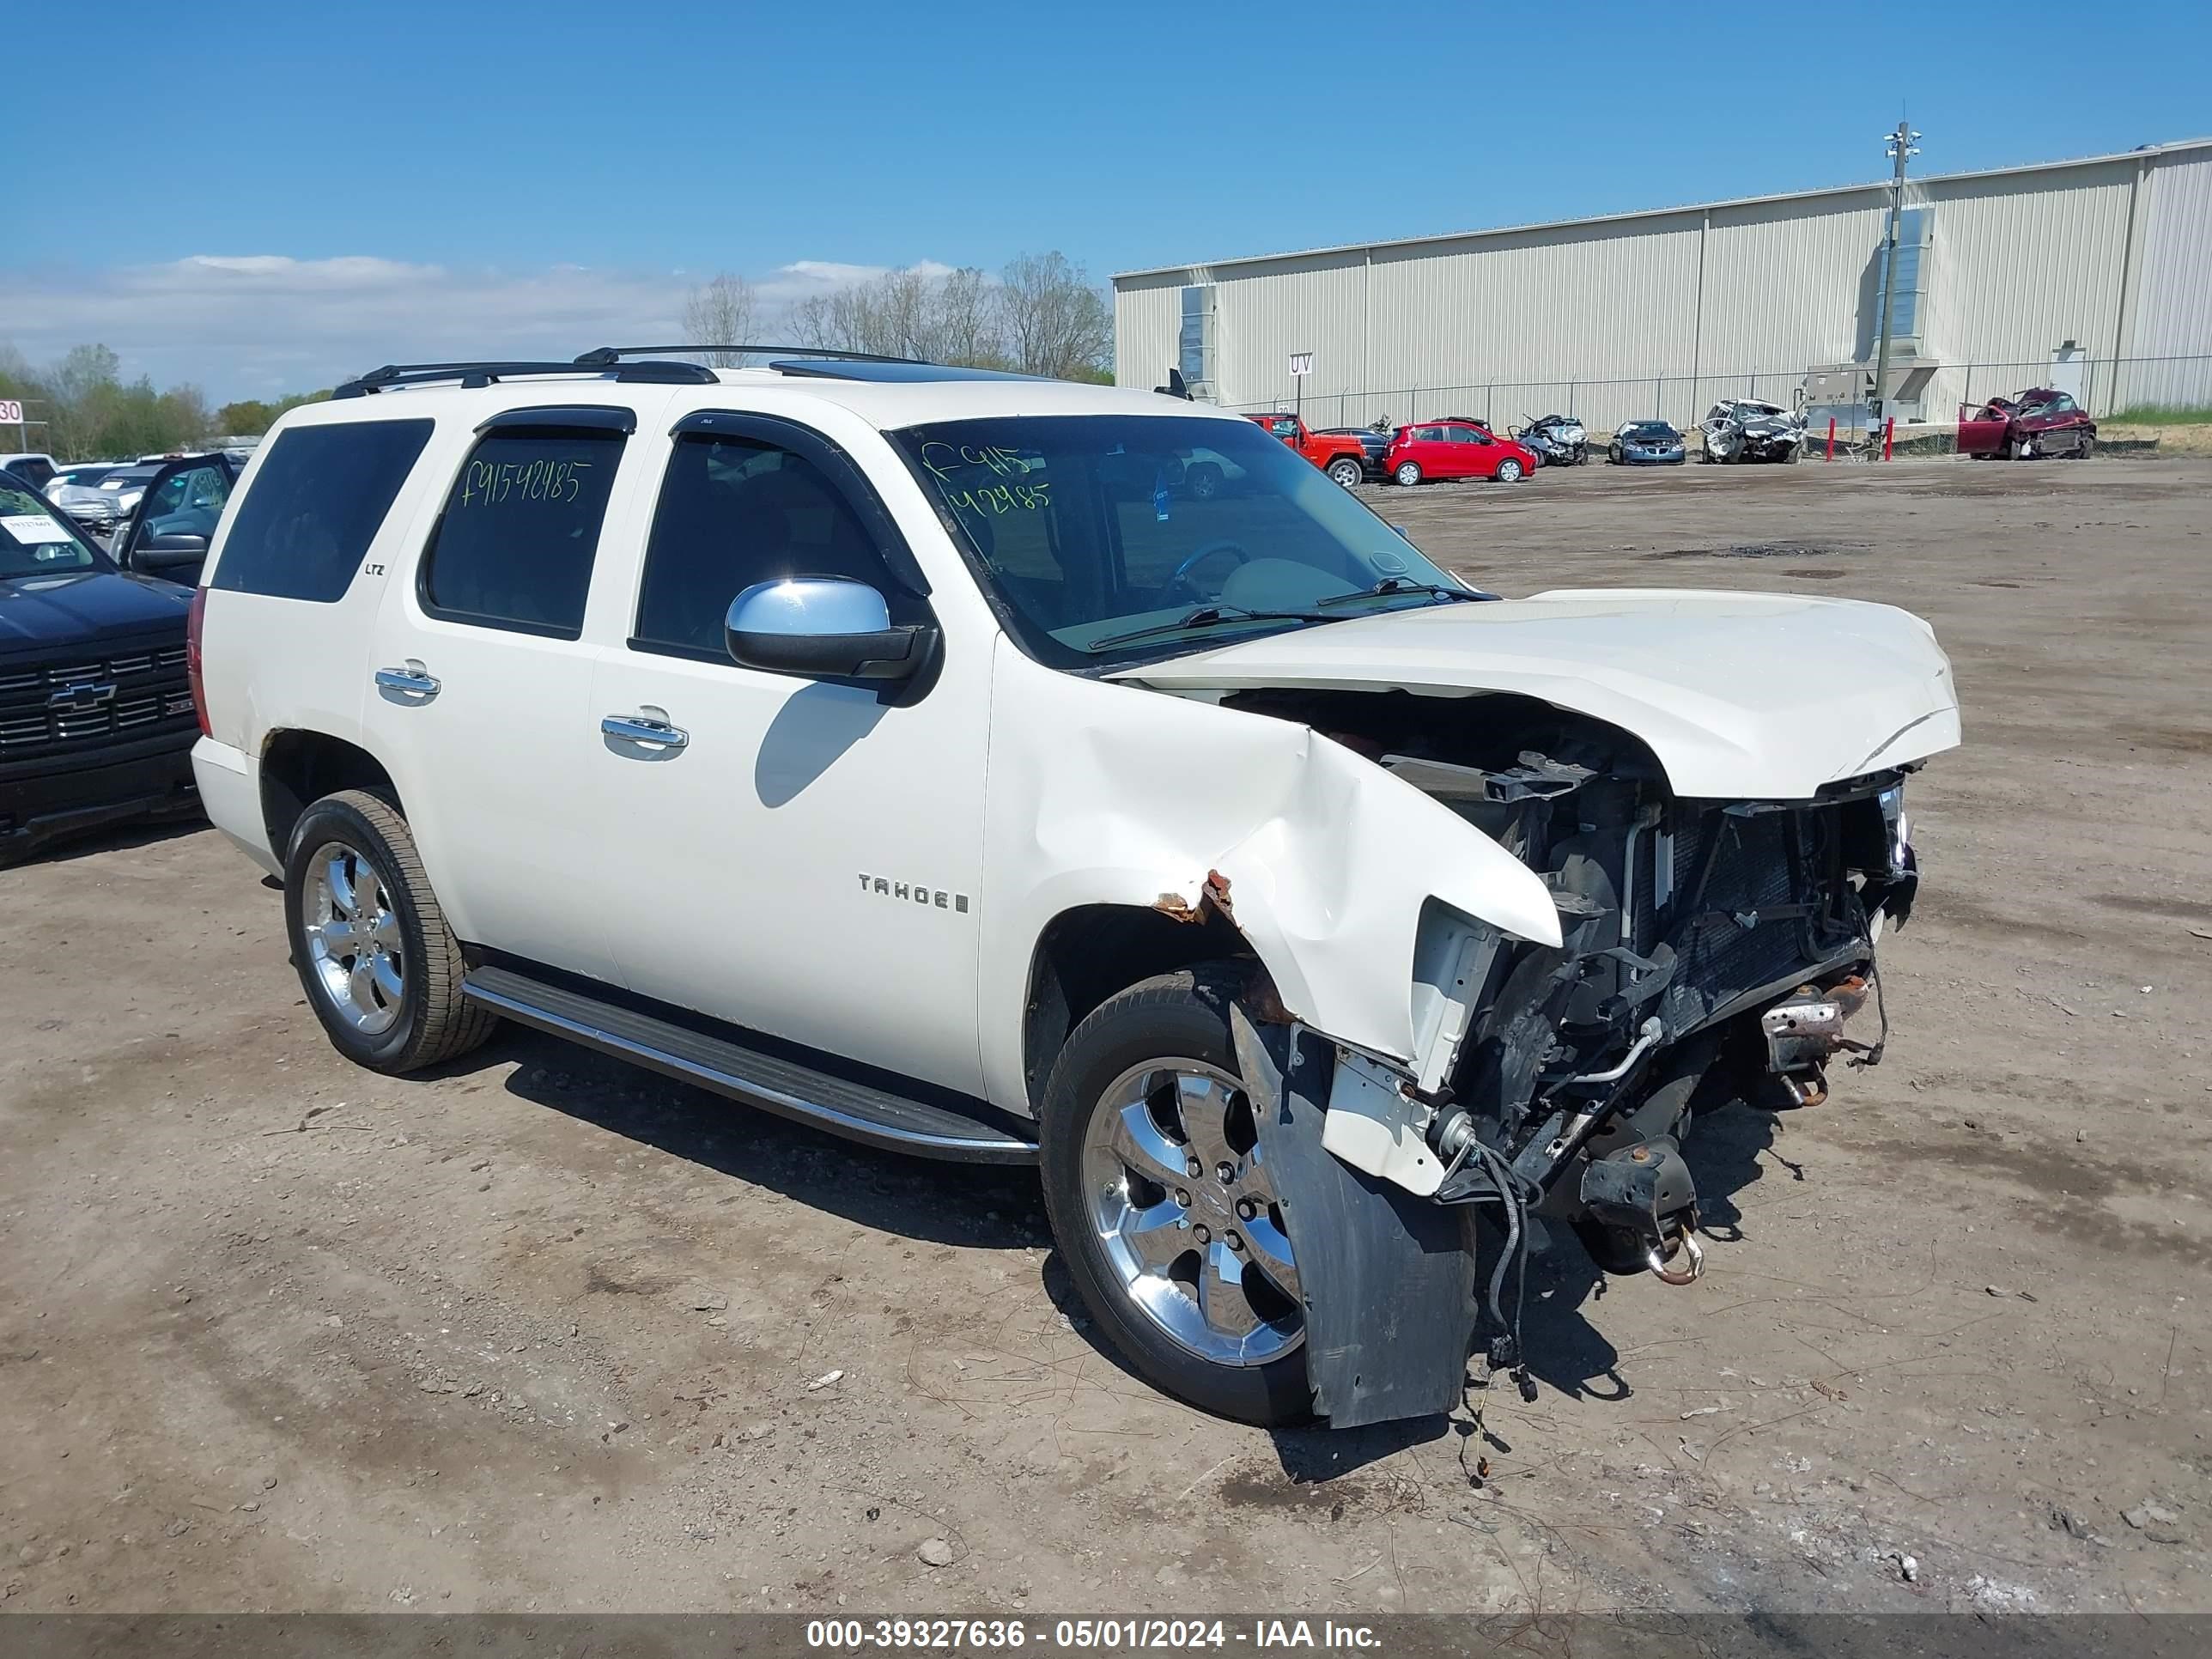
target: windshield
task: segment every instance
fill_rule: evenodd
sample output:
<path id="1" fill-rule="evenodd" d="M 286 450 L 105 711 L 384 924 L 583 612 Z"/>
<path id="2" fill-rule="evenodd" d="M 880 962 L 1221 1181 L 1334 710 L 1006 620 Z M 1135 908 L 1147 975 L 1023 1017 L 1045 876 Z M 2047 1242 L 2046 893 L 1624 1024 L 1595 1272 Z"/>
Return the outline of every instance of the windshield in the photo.
<path id="1" fill-rule="evenodd" d="M 100 556 L 64 516 L 52 509 L 40 494 L 0 483 L 0 580 L 103 568 Z"/>
<path id="2" fill-rule="evenodd" d="M 1464 588 L 1320 471 L 1251 422 L 1174 416 L 1012 416 L 921 426 L 889 434 L 963 541 L 1002 619 L 1032 657 L 1062 668 L 1197 648 L 1211 643 L 1438 599 L 1418 584 Z M 1325 599 L 1365 592 L 1391 584 L 1371 599 L 1304 615 Z M 1167 632 L 1125 645 L 1101 643 L 1156 627 Z"/>
<path id="3" fill-rule="evenodd" d="M 1675 434 L 1671 426 L 1664 422 L 1646 422 L 1632 424 L 1626 430 L 1626 435 L 1632 438 L 1661 440 L 1673 438 Z"/>

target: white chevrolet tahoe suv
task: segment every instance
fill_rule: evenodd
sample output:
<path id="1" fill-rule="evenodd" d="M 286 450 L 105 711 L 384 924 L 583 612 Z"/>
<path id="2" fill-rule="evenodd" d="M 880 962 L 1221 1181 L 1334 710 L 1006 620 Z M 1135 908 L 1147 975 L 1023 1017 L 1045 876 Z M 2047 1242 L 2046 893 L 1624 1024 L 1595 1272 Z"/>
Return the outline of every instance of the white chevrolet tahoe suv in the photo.
<path id="1" fill-rule="evenodd" d="M 567 364 L 491 363 L 384 368 L 285 418 L 254 455 L 215 539 L 192 617 L 198 789 L 216 826 L 283 884 L 287 933 L 310 1006 L 342 1054 L 387 1073 L 452 1060 L 510 1018 L 859 1140 L 943 1158 L 1034 1163 L 1072 1279 L 1111 1343 L 1159 1387 L 1246 1420 L 1364 1423 L 1456 1403 L 1471 1352 L 1518 1369 L 1516 1259 L 1566 1229 L 1607 1269 L 1683 1283 L 1698 1271 L 1697 1193 L 1679 1143 L 1706 1102 L 1815 1103 L 1837 1052 L 1878 1058 L 1844 1024 L 1877 990 L 1875 940 L 1908 910 L 1917 882 L 1901 807 L 1904 775 L 1960 737 L 1949 665 L 1923 622 L 1882 605 L 1759 593 L 1582 590 L 1501 600 L 1440 569 L 1351 495 L 1244 418 L 1167 396 L 814 353 L 722 371 L 605 349 Z M 1200 499 L 1180 483 L 1201 451 L 1241 469 L 1241 489 Z"/>

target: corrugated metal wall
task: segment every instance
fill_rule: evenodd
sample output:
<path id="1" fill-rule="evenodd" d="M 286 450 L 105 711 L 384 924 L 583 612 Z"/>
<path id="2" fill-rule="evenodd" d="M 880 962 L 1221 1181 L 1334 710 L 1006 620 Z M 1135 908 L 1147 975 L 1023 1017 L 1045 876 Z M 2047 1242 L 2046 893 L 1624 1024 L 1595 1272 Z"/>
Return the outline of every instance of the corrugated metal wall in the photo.
<path id="1" fill-rule="evenodd" d="M 1291 402 L 1290 354 L 1315 353 L 1304 405 L 1316 426 L 1464 412 L 1506 423 L 1559 408 L 1601 427 L 1654 413 L 1693 421 L 1717 397 L 1753 395 L 1787 404 L 1808 368 L 1871 359 L 1887 191 L 1862 185 L 1808 197 L 1252 261 L 1116 279 L 1117 374 L 1124 384 L 1158 385 L 1174 358 L 1179 289 L 1188 281 L 1213 281 L 1218 295 L 1217 372 L 1222 403 L 1245 410 Z M 1933 210 L 1925 349 L 1942 362 L 1984 366 L 1940 374 L 1923 401 L 1930 418 L 1946 418 L 1955 401 L 2035 383 L 2060 342 L 2072 338 L 2095 357 L 2212 350 L 2212 149 L 1913 183 L 1907 201 Z M 2130 194 L 2136 194 L 2140 272 L 2128 278 Z M 2130 341 L 2120 340 L 2123 281 L 2136 292 Z M 2107 407 L 2114 389 L 2108 364 L 2092 402 Z"/>
<path id="2" fill-rule="evenodd" d="M 2127 350 L 2130 358 L 2167 359 L 2203 351 L 2212 337 L 2212 151 L 2157 158 L 2145 165 L 2138 215 L 2144 221 L 2138 236 L 2140 273 L 2136 283 Z M 2123 368 L 2116 396 L 2121 404 L 2212 404 L 2212 367 L 2202 362 L 2135 362 Z"/>

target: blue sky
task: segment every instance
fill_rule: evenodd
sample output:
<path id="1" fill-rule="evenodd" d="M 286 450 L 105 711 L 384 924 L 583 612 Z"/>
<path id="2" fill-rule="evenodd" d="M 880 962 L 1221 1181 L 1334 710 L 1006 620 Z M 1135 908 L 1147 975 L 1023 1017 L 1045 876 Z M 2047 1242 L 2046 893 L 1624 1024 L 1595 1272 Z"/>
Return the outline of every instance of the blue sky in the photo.
<path id="1" fill-rule="evenodd" d="M 560 349 L 666 332 L 691 282 L 727 270 L 761 283 L 772 302 L 892 265 L 981 264 L 1056 246 L 1097 276 L 1149 264 L 1757 194 L 1863 179 L 1883 170 L 1879 134 L 1905 110 L 1923 133 L 1923 170 L 1970 170 L 2212 134 L 2212 9 L 2180 5 L 2112 27 L 2047 8 L 1546 3 L 542 3 L 179 8 L 128 1 L 96 9 L 106 49 L 80 58 L 81 39 L 18 64 L 5 106 L 15 179 L 53 179 L 55 192 L 20 189 L 0 246 L 0 339 L 39 362 L 84 339 L 113 345 L 131 372 L 197 381 L 217 398 L 310 386 L 397 356 Z"/>

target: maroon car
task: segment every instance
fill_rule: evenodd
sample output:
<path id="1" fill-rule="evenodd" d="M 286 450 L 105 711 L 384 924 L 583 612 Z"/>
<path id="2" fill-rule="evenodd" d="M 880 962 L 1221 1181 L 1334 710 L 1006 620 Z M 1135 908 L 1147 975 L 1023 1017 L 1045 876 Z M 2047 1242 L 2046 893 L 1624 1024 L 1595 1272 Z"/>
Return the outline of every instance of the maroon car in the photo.
<path id="1" fill-rule="evenodd" d="M 1959 411 L 1957 451 L 1978 459 L 2027 459 L 2051 456 L 2085 459 L 2094 451 L 2096 425 L 2070 395 L 2055 388 L 2025 391 L 2014 398 L 1993 398 L 1978 407 L 1961 404 Z"/>

